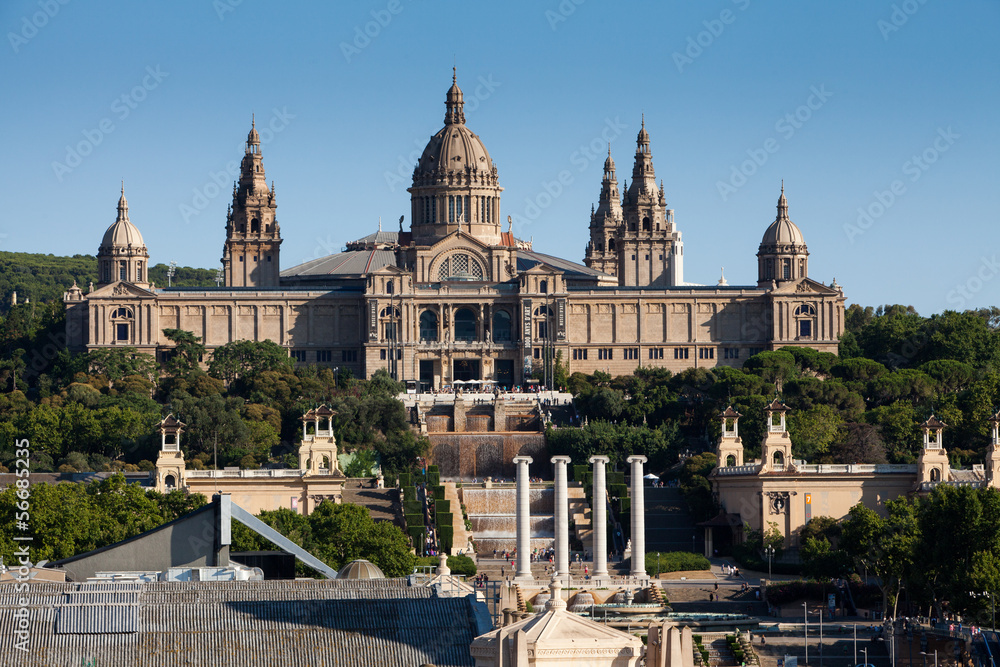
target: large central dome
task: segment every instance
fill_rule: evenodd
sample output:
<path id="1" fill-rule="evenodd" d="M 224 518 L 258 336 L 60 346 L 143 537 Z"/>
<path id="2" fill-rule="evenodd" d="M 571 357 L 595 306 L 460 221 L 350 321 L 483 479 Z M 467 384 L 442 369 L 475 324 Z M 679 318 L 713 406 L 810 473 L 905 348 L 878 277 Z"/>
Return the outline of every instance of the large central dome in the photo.
<path id="1" fill-rule="evenodd" d="M 453 83 L 446 96 L 446 111 L 443 128 L 431 137 L 414 169 L 411 192 L 411 227 L 416 245 L 429 245 L 459 230 L 472 235 L 484 243 L 494 245 L 500 242 L 499 188 L 497 170 L 482 140 L 465 125 L 463 93 L 453 75 Z"/>

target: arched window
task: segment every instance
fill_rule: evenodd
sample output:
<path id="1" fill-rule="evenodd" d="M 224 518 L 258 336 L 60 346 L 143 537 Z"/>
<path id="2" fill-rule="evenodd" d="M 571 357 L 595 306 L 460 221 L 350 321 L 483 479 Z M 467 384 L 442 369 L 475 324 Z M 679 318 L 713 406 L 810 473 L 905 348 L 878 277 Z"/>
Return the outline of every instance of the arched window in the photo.
<path id="1" fill-rule="evenodd" d="M 120 307 L 113 310 L 111 314 L 112 326 L 112 330 L 114 334 L 114 340 L 117 342 L 129 342 L 132 326 L 134 319 L 134 314 L 131 309 L 124 307 Z"/>
<path id="2" fill-rule="evenodd" d="M 494 312 L 492 325 L 493 327 L 493 340 L 496 342 L 507 342 L 512 340 L 512 336 L 511 315 L 505 310 L 498 310 Z"/>
<path id="3" fill-rule="evenodd" d="M 544 293 L 548 293 L 548 281 L 543 279 L 539 281 L 539 292 Z"/>
<path id="4" fill-rule="evenodd" d="M 642 223 L 642 227 L 643 231 L 651 231 L 651 225 L 649 217 L 647 216 L 648 217 L 644 217 Z"/>
<path id="5" fill-rule="evenodd" d="M 795 316 L 813 316 L 816 314 L 813 306 L 807 304 L 805 305 L 801 305 L 795 309 Z"/>
<path id="6" fill-rule="evenodd" d="M 735 466 L 736 464 L 736 457 L 731 454 L 727 456 L 726 461 L 726 466 L 728 467 Z"/>
<path id="7" fill-rule="evenodd" d="M 484 273 L 482 265 L 473 257 L 464 253 L 456 253 L 443 260 L 439 266 L 438 273 L 438 281 L 450 280 L 482 281 L 484 278 Z"/>
<path id="8" fill-rule="evenodd" d="M 609 251 L 614 252 L 616 248 L 615 240 L 611 237 L 608 241 L 608 245 L 607 246 Z"/>
<path id="9" fill-rule="evenodd" d="M 251 221 L 251 227 L 250 229 L 251 233 L 260 233 L 260 220 L 254 217 Z"/>
<path id="10" fill-rule="evenodd" d="M 430 310 L 426 310 L 421 313 L 419 320 L 419 336 L 421 341 L 438 341 L 438 318 L 436 313 Z"/>
<path id="11" fill-rule="evenodd" d="M 393 294 L 394 292 L 394 281 L 389 279 L 386 283 L 386 293 L 389 294 Z"/>
<path id="12" fill-rule="evenodd" d="M 791 264 L 790 260 L 782 260 L 782 278 L 785 280 L 791 280 Z"/>
<path id="13" fill-rule="evenodd" d="M 941 479 L 941 471 L 937 468 L 932 468 L 930 472 L 930 478 L 932 482 L 939 482 Z"/>
<path id="14" fill-rule="evenodd" d="M 472 341 L 476 340 L 476 316 L 473 310 L 469 308 L 462 308 L 455 312 L 454 318 L 455 336 L 455 341 Z"/>
<path id="15" fill-rule="evenodd" d="M 128 275 L 127 262 L 125 261 L 119 261 L 119 280 L 124 281 L 128 280 Z"/>
<path id="16" fill-rule="evenodd" d="M 773 456 L 773 464 L 776 468 L 784 466 L 784 459 L 783 452 L 779 451 L 776 451 Z"/>

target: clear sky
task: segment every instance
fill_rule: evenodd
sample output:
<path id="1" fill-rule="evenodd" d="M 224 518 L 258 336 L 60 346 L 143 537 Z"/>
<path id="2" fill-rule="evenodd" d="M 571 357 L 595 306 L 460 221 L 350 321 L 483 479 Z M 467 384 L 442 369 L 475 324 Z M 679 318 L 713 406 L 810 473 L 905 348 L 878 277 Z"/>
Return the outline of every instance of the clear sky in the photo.
<path id="1" fill-rule="evenodd" d="M 500 172 L 502 217 L 514 215 L 516 235 L 534 240 L 534 249 L 582 262 L 591 205 L 597 201 L 607 138 L 622 182 L 630 177 L 641 114 L 645 114 L 655 166 L 685 243 L 685 277 L 689 282 L 715 284 L 723 266 L 729 284 L 751 284 L 757 279 L 755 254 L 784 180 L 792 219 L 801 227 L 810 251 L 810 277 L 843 285 L 850 302 L 913 304 L 921 314 L 1000 304 L 999 159 L 1000 3 L 995 0 L 842 0 L 835 3 L 741 0 L 628 3 L 575 0 L 495 3 L 401 0 L 347 2 L 6 0 L 0 5 L 3 154 L 0 171 L 5 217 L 0 226 L 0 250 L 95 255 L 104 231 L 114 220 L 120 179 L 153 261 L 214 268 L 221 262 L 226 206 L 253 112 L 261 129 L 267 177 L 275 182 L 283 238 L 282 269 L 341 249 L 345 242 L 409 216 L 408 183 L 418 152 L 443 123 L 444 97 L 456 64 L 470 128 L 482 137 Z"/>

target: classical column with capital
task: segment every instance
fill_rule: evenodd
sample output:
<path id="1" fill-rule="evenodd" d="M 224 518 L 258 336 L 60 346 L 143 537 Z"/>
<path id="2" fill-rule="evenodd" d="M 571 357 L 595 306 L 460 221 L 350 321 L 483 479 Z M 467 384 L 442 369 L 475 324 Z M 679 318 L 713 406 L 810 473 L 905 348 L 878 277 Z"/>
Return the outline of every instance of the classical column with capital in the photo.
<path id="1" fill-rule="evenodd" d="M 593 540 L 593 577 L 598 578 L 608 578 L 607 559 L 607 499 L 605 475 L 605 466 L 610 460 L 608 456 L 597 455 L 589 457 L 589 462 L 593 463 L 593 499 L 592 518 Z"/>
<path id="2" fill-rule="evenodd" d="M 568 487 L 567 480 L 567 466 L 572 459 L 568 456 L 553 456 L 551 460 L 555 467 L 554 502 L 555 554 L 556 575 L 568 575 L 570 566 L 569 537 Z"/>
<path id="3" fill-rule="evenodd" d="M 516 480 L 516 565 L 515 580 L 522 581 L 534 581 L 531 570 L 530 513 L 530 483 L 528 466 L 532 463 L 533 459 L 527 456 L 517 456 L 512 460 L 517 467 Z"/>
<path id="4" fill-rule="evenodd" d="M 646 456 L 636 455 L 627 458 L 627 462 L 631 465 L 631 524 L 632 542 L 631 570 L 630 575 L 634 577 L 646 578 L 645 561 L 645 541 L 643 469 L 643 465 L 647 460 Z"/>

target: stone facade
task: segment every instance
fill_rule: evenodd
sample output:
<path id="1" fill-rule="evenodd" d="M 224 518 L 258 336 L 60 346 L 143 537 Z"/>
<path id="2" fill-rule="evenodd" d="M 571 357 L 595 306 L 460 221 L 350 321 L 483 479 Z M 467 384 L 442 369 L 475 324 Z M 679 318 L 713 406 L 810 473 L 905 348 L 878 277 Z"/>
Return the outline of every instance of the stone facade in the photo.
<path id="1" fill-rule="evenodd" d="M 683 244 L 662 184 L 656 185 L 649 136 L 644 124 L 638 136 L 632 178 L 620 194 L 610 153 L 604 172 L 598 209 L 592 212 L 584 265 L 540 253 L 502 227 L 499 175 L 481 139 L 465 126 L 463 94 L 454 81 L 446 96 L 445 126 L 430 140 L 413 172 L 409 231 L 379 231 L 347 244 L 347 250 L 282 271 L 279 263 L 281 238 L 274 186 L 267 186 L 257 130 L 251 129 L 226 221 L 222 260 L 224 285 L 216 288 L 162 288 L 146 282 L 147 250 L 121 196 L 118 217 L 100 245 L 101 282 L 85 291 L 75 286 L 65 294 L 68 341 L 75 350 L 127 345 L 164 359 L 172 344 L 162 333 L 167 327 L 192 331 L 210 349 L 241 339 L 273 341 L 287 348 L 297 364 L 321 364 L 368 377 L 382 367 L 398 378 L 428 388 L 449 385 L 458 380 L 487 379 L 505 387 L 520 384 L 546 360 L 558 354 L 571 372 L 626 374 L 641 366 L 664 367 L 676 372 L 692 367 L 739 366 L 755 352 L 797 344 L 835 353 L 844 325 L 844 293 L 835 281 L 828 286 L 809 278 L 806 247 L 801 231 L 789 218 L 783 189 L 776 219 L 766 230 L 758 251 L 758 282 L 752 285 L 692 285 L 683 280 Z"/>
<path id="2" fill-rule="evenodd" d="M 743 464 L 743 446 L 738 434 L 739 413 L 729 408 L 719 416 L 724 426 L 716 450 L 720 465 L 712 472 L 711 480 L 714 492 L 727 517 L 727 522 L 711 520 L 706 527 L 705 554 L 713 554 L 714 527 L 767 529 L 772 522 L 785 538 L 785 548 L 798 548 L 801 529 L 810 519 L 821 516 L 843 519 L 858 502 L 882 514 L 885 501 L 913 494 L 927 494 L 940 484 L 1000 488 L 1000 478 L 990 472 L 1000 457 L 1000 411 L 990 420 L 992 432 L 986 465 L 974 465 L 968 469 L 951 468 L 943 442 L 945 424 L 932 415 L 921 427 L 924 434 L 924 445 L 916 464 L 857 464 L 809 465 L 791 458 L 791 441 L 785 427 L 786 407 L 776 400 L 765 410 L 768 426 L 762 445 L 762 459 Z"/>

